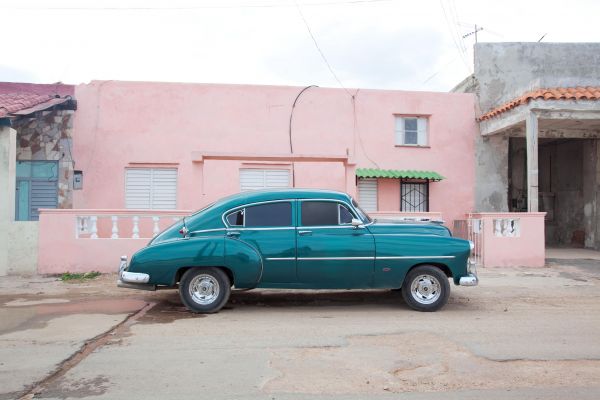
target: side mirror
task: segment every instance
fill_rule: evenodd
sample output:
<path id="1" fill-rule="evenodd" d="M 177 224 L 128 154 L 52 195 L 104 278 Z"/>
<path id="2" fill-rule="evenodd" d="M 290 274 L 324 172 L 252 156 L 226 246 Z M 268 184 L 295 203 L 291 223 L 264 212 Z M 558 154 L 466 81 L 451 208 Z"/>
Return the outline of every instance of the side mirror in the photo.
<path id="1" fill-rule="evenodd" d="M 351 222 L 351 223 L 354 228 L 358 228 L 363 226 L 363 222 L 361 220 L 354 218 L 353 218 Z"/>

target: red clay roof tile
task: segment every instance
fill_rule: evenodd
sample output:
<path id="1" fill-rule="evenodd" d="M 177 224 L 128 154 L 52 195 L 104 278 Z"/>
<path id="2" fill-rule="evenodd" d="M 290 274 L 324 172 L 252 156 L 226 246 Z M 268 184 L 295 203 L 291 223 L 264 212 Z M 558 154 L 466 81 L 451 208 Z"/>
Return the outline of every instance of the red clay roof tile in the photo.
<path id="1" fill-rule="evenodd" d="M 0 118 L 2 118 L 19 111 L 25 109 L 47 102 L 55 98 L 55 97 L 47 94 L 43 95 L 28 93 L 5 93 L 0 95 Z"/>
<path id="2" fill-rule="evenodd" d="M 508 111 L 521 105 L 527 103 L 531 100 L 539 99 L 550 100 L 578 100 L 582 99 L 591 100 L 600 100 L 600 87 L 568 87 L 566 88 L 554 88 L 538 89 L 533 91 L 527 92 L 521 96 L 491 110 L 477 118 L 478 121 L 481 121 L 493 118 L 504 112 Z"/>

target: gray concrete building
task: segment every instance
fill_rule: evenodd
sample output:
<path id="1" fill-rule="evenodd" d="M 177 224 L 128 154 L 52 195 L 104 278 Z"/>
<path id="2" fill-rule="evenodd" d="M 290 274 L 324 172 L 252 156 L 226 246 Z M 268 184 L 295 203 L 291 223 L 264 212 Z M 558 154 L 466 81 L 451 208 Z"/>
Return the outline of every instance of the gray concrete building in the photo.
<path id="1" fill-rule="evenodd" d="M 600 249 L 600 85 L 600 43 L 480 43 L 475 45 L 474 58 L 474 72 L 452 91 L 476 93 L 477 101 L 476 115 L 480 125 L 480 136 L 476 138 L 476 210 L 483 212 L 499 212 L 546 211 L 546 245 L 551 246 L 585 247 Z"/>

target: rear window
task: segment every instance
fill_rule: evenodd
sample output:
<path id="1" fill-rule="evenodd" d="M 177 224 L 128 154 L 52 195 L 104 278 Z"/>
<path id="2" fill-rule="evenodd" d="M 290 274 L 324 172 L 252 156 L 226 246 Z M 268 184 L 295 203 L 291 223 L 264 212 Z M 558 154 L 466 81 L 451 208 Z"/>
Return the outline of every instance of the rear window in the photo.
<path id="1" fill-rule="evenodd" d="M 226 216 L 227 221 L 230 226 L 259 227 L 277 227 L 292 226 L 291 202 L 281 202 L 279 203 L 271 203 L 245 207 L 245 208 L 232 213 Z"/>

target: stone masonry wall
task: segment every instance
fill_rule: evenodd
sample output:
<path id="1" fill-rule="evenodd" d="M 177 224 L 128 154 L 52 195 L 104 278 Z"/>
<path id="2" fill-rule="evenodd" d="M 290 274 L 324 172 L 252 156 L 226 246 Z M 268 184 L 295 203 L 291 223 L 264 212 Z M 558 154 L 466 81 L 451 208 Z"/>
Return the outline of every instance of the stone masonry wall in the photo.
<path id="1" fill-rule="evenodd" d="M 58 182 L 58 208 L 72 208 L 72 182 L 74 166 L 72 155 L 73 111 L 69 110 L 56 110 L 40 112 L 14 121 L 13 127 L 17 132 L 17 161 L 38 160 L 59 161 Z"/>

